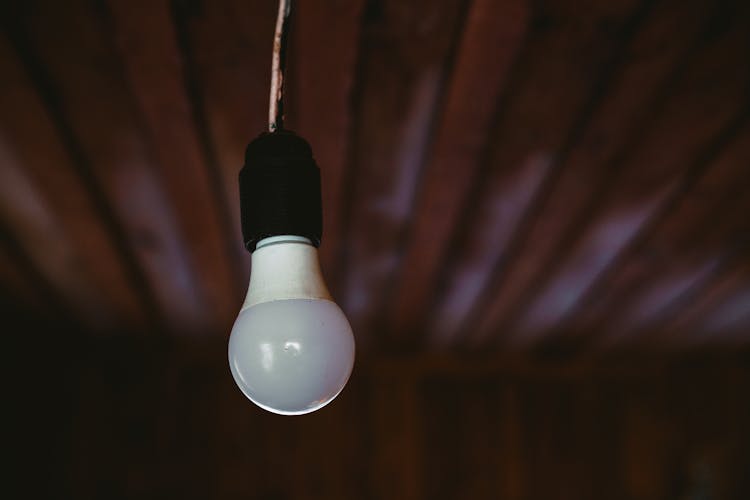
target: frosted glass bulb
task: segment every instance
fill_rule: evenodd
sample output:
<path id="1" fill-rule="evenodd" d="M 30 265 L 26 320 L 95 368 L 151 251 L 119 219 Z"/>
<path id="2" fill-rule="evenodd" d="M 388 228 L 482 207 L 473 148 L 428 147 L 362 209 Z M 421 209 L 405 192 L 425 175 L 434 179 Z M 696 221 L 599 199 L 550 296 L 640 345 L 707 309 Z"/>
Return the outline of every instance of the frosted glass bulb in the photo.
<path id="1" fill-rule="evenodd" d="M 246 397 L 262 408 L 275 413 L 287 415 L 305 414 L 319 409 L 334 399 L 344 387 L 352 371 L 355 352 L 354 338 L 349 323 L 341 310 L 331 299 L 320 273 L 317 251 L 307 239 L 294 236 L 278 236 L 261 240 L 252 255 L 252 270 L 248 295 L 232 330 L 229 343 L 229 365 L 235 381 Z"/>

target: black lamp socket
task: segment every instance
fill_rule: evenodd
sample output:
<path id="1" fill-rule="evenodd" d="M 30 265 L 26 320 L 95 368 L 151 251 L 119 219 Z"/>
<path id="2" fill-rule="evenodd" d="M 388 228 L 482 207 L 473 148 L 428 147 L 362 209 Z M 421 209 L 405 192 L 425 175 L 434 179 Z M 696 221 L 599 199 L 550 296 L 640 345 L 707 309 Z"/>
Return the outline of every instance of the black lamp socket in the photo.
<path id="1" fill-rule="evenodd" d="M 315 247 L 319 246 L 322 235 L 322 210 L 320 172 L 314 160 L 311 147 L 304 139 L 289 131 L 278 131 L 262 134 L 247 146 L 244 165 L 239 175 L 241 222 L 245 246 L 250 252 L 254 251 L 258 242 L 264 238 L 281 235 L 294 235 L 308 238 Z"/>

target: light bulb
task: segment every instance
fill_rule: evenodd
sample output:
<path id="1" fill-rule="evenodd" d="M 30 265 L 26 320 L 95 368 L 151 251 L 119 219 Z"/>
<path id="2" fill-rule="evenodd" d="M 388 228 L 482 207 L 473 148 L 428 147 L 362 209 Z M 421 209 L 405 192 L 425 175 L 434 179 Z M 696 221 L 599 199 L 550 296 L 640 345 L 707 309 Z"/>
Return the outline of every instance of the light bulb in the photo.
<path id="1" fill-rule="evenodd" d="M 317 250 L 306 237 L 281 235 L 260 240 L 252 256 L 252 270 L 248 294 L 232 330 L 229 342 L 229 365 L 235 381 L 245 396 L 262 408 L 278 414 L 297 415 L 312 412 L 326 405 L 340 393 L 350 376 L 354 362 L 355 344 L 351 328 L 341 309 L 333 302 L 323 280 L 319 267 Z"/>
<path id="2" fill-rule="evenodd" d="M 320 175 L 309 145 L 305 140 L 288 131 L 278 131 L 260 136 L 248 145 L 239 178 L 242 227 L 245 245 L 252 254 L 252 271 L 247 296 L 231 332 L 228 351 L 230 369 L 235 381 L 245 396 L 262 408 L 278 414 L 297 415 L 315 411 L 333 400 L 344 387 L 351 373 L 354 361 L 355 343 L 351 328 L 341 309 L 333 302 L 321 274 L 317 250 L 322 234 Z"/>

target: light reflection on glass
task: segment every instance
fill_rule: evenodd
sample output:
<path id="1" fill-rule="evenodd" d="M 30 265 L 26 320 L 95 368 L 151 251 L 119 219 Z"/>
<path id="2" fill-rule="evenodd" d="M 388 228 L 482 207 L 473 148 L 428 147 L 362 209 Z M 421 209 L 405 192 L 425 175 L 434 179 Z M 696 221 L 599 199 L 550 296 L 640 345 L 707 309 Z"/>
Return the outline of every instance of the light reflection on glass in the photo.
<path id="1" fill-rule="evenodd" d="M 300 354 L 301 350 L 301 344 L 298 342 L 289 341 L 284 344 L 284 350 L 288 352 L 290 349 L 294 352 L 291 354 L 296 355 Z"/>
<path id="2" fill-rule="evenodd" d="M 272 370 L 274 358 L 272 345 L 269 343 L 261 343 L 260 348 L 262 353 L 262 357 L 261 362 L 263 369 L 268 372 Z"/>

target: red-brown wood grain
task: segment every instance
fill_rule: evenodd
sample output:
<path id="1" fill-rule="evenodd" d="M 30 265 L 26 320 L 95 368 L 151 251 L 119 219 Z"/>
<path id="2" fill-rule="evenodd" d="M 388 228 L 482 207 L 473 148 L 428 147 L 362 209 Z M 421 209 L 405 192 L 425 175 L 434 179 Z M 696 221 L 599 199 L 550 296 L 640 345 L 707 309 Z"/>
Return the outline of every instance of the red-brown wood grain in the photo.
<path id="1" fill-rule="evenodd" d="M 658 396 L 667 390 L 667 381 L 661 380 L 650 387 L 645 388 L 639 393 L 634 391 L 632 385 L 629 389 L 630 405 L 624 410 L 623 451 L 623 466 L 625 494 L 630 498 L 657 499 L 673 497 L 679 494 L 679 485 L 674 482 L 683 464 L 679 463 L 683 456 L 682 442 L 678 434 L 682 429 L 669 420 L 669 404 Z"/>
<path id="2" fill-rule="evenodd" d="M 0 195 L 4 201 L 0 205 L 0 215 L 17 238 L 22 249 L 42 275 L 46 276 L 59 295 L 65 298 L 75 317 L 91 329 L 101 331 L 112 324 L 113 311 L 108 310 L 106 302 L 99 299 L 103 296 L 79 270 L 76 262 L 80 257 L 58 223 L 56 215 L 25 175 L 19 162 L 12 156 L 12 152 L 6 149 L 0 143 L 0 161 L 4 165 L 0 177 Z M 52 247 L 55 251 L 49 252 Z"/>
<path id="3" fill-rule="evenodd" d="M 14 309 L 19 308 L 37 311 L 40 317 L 46 318 L 55 316 L 55 306 L 60 304 L 49 304 L 50 297 L 45 297 L 45 288 L 50 287 L 46 282 L 40 284 L 39 280 L 43 278 L 28 260 L 22 248 L 19 248 L 18 243 L 9 240 L 8 228 L 1 225 L 6 234 L 0 239 L 0 282 L 3 292 L 0 299 L 4 308 Z M 56 301 L 58 297 L 54 296 L 51 300 Z"/>
<path id="4" fill-rule="evenodd" d="M 360 52 L 360 66 L 355 94 L 355 121 L 352 125 L 351 180 L 348 202 L 345 206 L 347 246 L 344 251 L 345 272 L 343 305 L 361 342 L 377 341 L 373 335 L 381 321 L 379 311 L 388 291 L 389 278 L 398 268 L 400 245 L 409 221 L 416 190 L 452 60 L 458 35 L 463 28 L 465 2 L 452 0 L 440 3 L 388 1 L 371 5 L 365 13 L 362 38 L 366 48 Z"/>
<path id="5" fill-rule="evenodd" d="M 526 307 L 531 307 L 530 318 L 521 318 L 521 328 L 542 330 L 555 323 L 558 296 L 548 298 L 545 280 L 549 279 L 586 227 L 586 221 L 595 213 L 609 186 L 617 177 L 620 156 L 634 147 L 642 131 L 642 124 L 652 116 L 679 77 L 680 66 L 692 55 L 691 47 L 705 28 L 705 6 L 698 2 L 685 3 L 666 1 L 655 5 L 625 48 L 625 54 L 603 96 L 584 126 L 580 136 L 574 138 L 569 150 L 562 153 L 559 178 L 542 201 L 512 264 L 503 276 L 502 282 L 494 292 L 489 313 L 500 317 L 524 313 Z M 479 330 L 479 339 L 492 334 L 490 330 Z M 575 284 L 566 283 L 566 288 L 574 288 Z M 538 300 L 541 305 L 527 303 Z"/>
<path id="6" fill-rule="evenodd" d="M 671 340 L 673 348 L 680 350 L 699 351 L 713 345 L 720 345 L 730 349 L 741 347 L 750 322 L 750 287 L 746 284 L 750 276 L 750 267 L 747 263 L 747 248 L 745 247 L 740 254 L 726 268 L 707 284 L 701 296 L 696 299 L 688 310 L 674 316 L 662 326 L 661 333 L 665 338 Z"/>
<path id="7" fill-rule="evenodd" d="M 279 417 L 259 409 L 238 392 L 226 362 L 226 333 L 249 273 L 249 256 L 240 242 L 237 177 L 246 143 L 266 128 L 271 47 L 277 3 L 236 0 L 35 1 L 0 4 L 0 327 L 11 362 L 10 414 L 12 463 L 29 469 L 15 476 L 27 497 L 120 498 L 407 499 L 750 499 L 750 369 L 750 239 L 750 3 L 730 0 L 452 0 L 441 2 L 310 0 L 295 2 L 289 44 L 285 123 L 310 141 L 322 172 L 325 224 L 321 259 L 334 295 L 350 315 L 358 338 L 356 369 L 343 393 L 319 412 L 302 417 Z"/>
<path id="8" fill-rule="evenodd" d="M 240 228 L 238 173 L 244 162 L 245 146 L 259 134 L 267 131 L 272 39 L 277 9 L 273 2 L 248 2 L 240 0 L 220 1 L 178 1 L 173 4 L 176 28 L 184 60 L 192 81 L 191 97 L 201 118 L 203 132 L 211 149 L 208 153 L 219 167 L 222 182 L 231 217 L 232 238 L 235 243 L 233 247 L 242 266 L 234 271 L 244 283 L 249 278 L 250 256 L 244 248 Z"/>
<path id="9" fill-rule="evenodd" d="M 556 156 L 564 149 L 588 103 L 592 101 L 597 81 L 605 73 L 613 52 L 623 43 L 623 36 L 638 15 L 639 2 L 623 0 L 609 3 L 592 2 L 582 5 L 574 5 L 564 1 L 535 4 L 530 16 L 530 31 L 514 71 L 498 124 L 489 139 L 491 149 L 478 192 L 474 193 L 472 203 L 464 217 L 455 252 L 450 258 L 427 329 L 442 338 L 444 346 L 454 344 L 464 336 L 476 334 L 475 325 L 490 298 L 499 300 L 505 297 L 495 287 L 505 268 L 513 270 L 515 266 L 506 266 L 514 260 L 519 230 L 538 196 L 540 187 L 556 168 Z"/>
<path id="10" fill-rule="evenodd" d="M 312 415 L 308 418 L 292 422 L 295 431 L 294 440 L 291 448 L 294 459 L 307 465 L 293 471 L 293 496 L 302 500 L 322 497 L 343 500 L 351 498 L 365 497 L 370 493 L 367 487 L 368 475 L 364 467 L 356 472 L 341 473 L 349 470 L 351 464 L 361 461 L 370 465 L 371 453 L 375 444 L 372 435 L 368 430 L 373 423 L 370 400 L 371 388 L 360 380 L 356 376 L 340 396 L 341 400 Z M 306 442 L 307 446 L 296 446 L 300 442 Z"/>
<path id="11" fill-rule="evenodd" d="M 506 416 L 502 390 L 506 388 L 498 381 L 490 380 L 473 383 L 447 376 L 427 375 L 421 385 L 420 391 L 422 412 L 425 426 L 422 432 L 431 439 L 424 441 L 425 476 L 429 479 L 425 493 L 425 498 L 475 498 L 487 491 L 509 491 L 507 498 L 518 498 L 517 487 L 508 483 L 521 478 L 510 476 L 511 470 L 518 474 L 518 470 L 508 466 L 506 460 L 510 460 L 520 450 L 512 444 L 520 428 L 513 426 L 512 408 Z"/>
<path id="12" fill-rule="evenodd" d="M 53 2 L 41 2 L 35 7 L 44 10 L 45 16 L 35 15 L 29 10 L 22 19 L 21 30 L 28 44 L 27 50 L 44 67 L 71 130 L 98 185 L 107 198 L 127 239 L 128 249 L 137 260 L 145 276 L 147 288 L 138 292 L 151 294 L 171 329 L 195 333 L 207 330 L 210 326 L 210 311 L 197 292 L 194 270 L 190 268 L 184 241 L 177 232 L 174 215 L 165 198 L 162 186 L 157 179 L 153 160 L 132 102 L 132 97 L 124 82 L 111 33 L 107 28 L 107 12 L 92 10 L 87 2 L 72 2 L 64 5 Z"/>
<path id="13" fill-rule="evenodd" d="M 4 38 L 0 40 L 0 71 L 3 75 L 0 93 L 0 148 L 3 154 L 2 181 L 4 217 L 13 227 L 16 237 L 39 270 L 88 326 L 100 330 L 124 328 L 142 329 L 148 326 L 148 310 L 128 272 L 105 221 L 100 215 L 89 190 L 80 176 L 45 107 L 17 56 Z"/>
<path id="14" fill-rule="evenodd" d="M 365 1 L 359 0 L 327 0 L 320 2 L 296 2 L 292 25 L 292 39 L 294 43 L 290 50 L 290 84 L 292 91 L 289 97 L 291 109 L 290 117 L 296 131 L 311 143 L 316 160 L 321 170 L 323 206 L 323 239 L 320 250 L 322 270 L 332 288 L 340 283 L 342 271 L 339 260 L 343 243 L 343 226 L 350 168 L 347 162 L 349 153 L 348 147 L 353 120 L 351 105 L 360 47 L 360 31 Z M 341 290 L 333 289 L 334 298 L 340 298 Z"/>
<path id="15" fill-rule="evenodd" d="M 212 312 L 211 325 L 226 331 L 236 315 L 245 286 L 237 272 L 242 261 L 234 261 L 236 242 L 235 226 L 231 225 L 219 172 L 214 170 L 214 159 L 208 157 L 201 143 L 195 121 L 196 114 L 189 99 L 177 36 L 173 25 L 168 1 L 129 2 L 114 0 L 108 3 L 113 13 L 116 39 L 128 82 L 144 123 L 149 146 L 154 153 L 161 180 L 174 211 L 180 231 L 189 253 L 191 268 L 195 270 L 197 284 L 201 293 L 201 299 Z"/>
<path id="16" fill-rule="evenodd" d="M 384 305 L 384 312 L 388 317 L 387 327 L 391 335 L 403 341 L 420 328 L 430 301 L 434 296 L 435 286 L 462 212 L 481 169 L 491 130 L 510 69 L 525 38 L 528 18 L 528 5 L 514 0 L 499 2 L 481 0 L 471 3 L 446 91 L 433 145 L 427 154 L 428 162 L 421 176 L 421 182 L 408 235 L 393 294 Z M 486 64 L 488 50 L 492 52 L 492 64 Z"/>
<path id="17" fill-rule="evenodd" d="M 704 47 L 693 57 L 678 86 L 638 147 L 629 155 L 603 205 L 598 207 L 585 235 L 578 239 L 571 252 L 561 258 L 547 292 L 539 294 L 527 314 L 539 322 L 544 315 L 550 314 L 553 326 L 558 308 L 565 313 L 575 308 L 578 301 L 590 297 L 593 284 L 601 281 L 613 264 L 622 259 L 623 249 L 629 248 L 653 228 L 712 164 L 742 126 L 750 65 L 743 63 L 748 32 L 744 28 L 746 10 L 724 12 L 718 25 Z M 521 303 L 507 317 L 507 302 L 483 319 L 482 327 L 488 331 L 512 327 L 524 310 Z M 532 343 L 534 331 L 533 325 L 521 325 L 515 341 Z M 730 78 L 715 80 L 711 75 L 723 73 L 734 75 Z"/>
<path id="18" fill-rule="evenodd" d="M 286 125 L 310 140 L 322 172 L 325 224 L 321 260 L 331 291 L 353 321 L 360 353 L 471 349 L 505 360 L 515 353 L 559 359 L 576 354 L 592 358 L 633 350 L 676 354 L 680 349 L 741 348 L 748 320 L 746 235 L 747 187 L 745 126 L 750 54 L 748 7 L 743 2 L 724 1 L 462 0 L 431 2 L 311 0 L 295 3 L 288 55 Z M 20 270 L 74 322 L 98 330 L 175 335 L 203 332 L 225 336 L 249 274 L 250 256 L 241 244 L 237 180 L 246 143 L 266 128 L 270 65 L 276 2 L 186 0 L 147 2 L 36 1 L 3 4 L 0 91 L 0 215 L 4 239 L 15 244 L 5 267 L 24 262 Z M 29 296 L 10 269 L 2 293 L 14 304 Z"/>
<path id="19" fill-rule="evenodd" d="M 373 496 L 381 498 L 390 498 L 396 496 L 411 500 L 425 497 L 426 476 L 423 468 L 424 460 L 422 452 L 425 448 L 422 432 L 425 418 L 430 418 L 420 411 L 417 380 L 412 376 L 400 377 L 384 372 L 372 382 L 371 403 L 370 409 L 372 413 L 370 424 L 374 431 L 371 460 L 367 479 L 371 485 Z"/>
<path id="20" fill-rule="evenodd" d="M 741 251 L 742 234 L 748 232 L 748 222 L 740 217 L 727 217 L 723 214 L 747 213 L 750 208 L 750 201 L 745 195 L 750 186 L 744 177 L 750 157 L 750 128 L 746 127 L 745 131 L 729 146 L 677 206 L 660 222 L 651 235 L 612 279 L 605 291 L 597 297 L 596 307 L 590 307 L 587 314 L 592 318 L 597 310 L 595 326 L 584 327 L 590 331 L 608 323 L 607 333 L 599 336 L 597 342 L 610 344 L 619 342 L 658 341 L 653 333 L 662 329 L 663 323 L 668 323 L 672 315 L 691 309 L 691 300 L 702 295 L 701 286 L 712 281 Z M 643 332 L 652 332 L 648 340 L 643 338 Z"/>
<path id="21" fill-rule="evenodd" d="M 81 371 L 77 411 L 69 436 L 74 445 L 60 456 L 74 472 L 69 480 L 80 498 L 101 497 L 115 490 L 131 496 L 163 495 L 190 498 L 246 496 L 272 498 L 415 498 L 422 499 L 503 498 L 521 499 L 682 498 L 708 491 L 716 498 L 744 498 L 748 491 L 741 474 L 749 459 L 746 447 L 748 408 L 744 396 L 750 380 L 741 360 L 690 361 L 657 369 L 637 367 L 627 376 L 603 369 L 570 374 L 508 371 L 482 374 L 442 369 L 413 356 L 400 365 L 374 365 L 354 376 L 355 392 L 347 393 L 316 414 L 301 418 L 281 418 L 264 413 L 240 395 L 219 359 L 153 351 L 148 354 L 123 346 L 98 351 Z M 125 375 L 130 381 L 123 392 L 113 391 Z M 124 360 L 139 360 L 138 368 L 122 368 Z M 223 352 L 220 341 L 207 346 L 210 352 Z"/>

